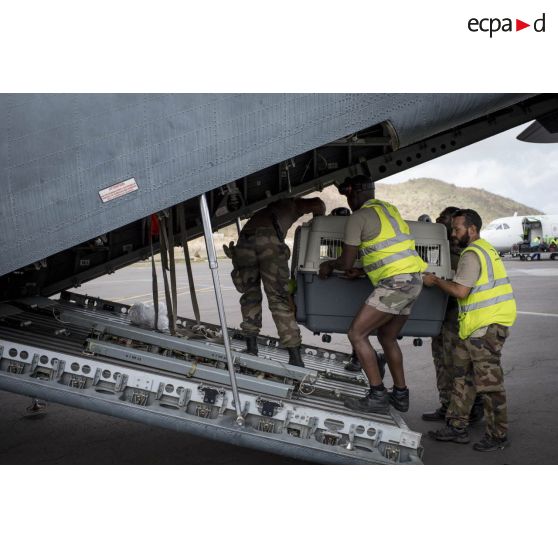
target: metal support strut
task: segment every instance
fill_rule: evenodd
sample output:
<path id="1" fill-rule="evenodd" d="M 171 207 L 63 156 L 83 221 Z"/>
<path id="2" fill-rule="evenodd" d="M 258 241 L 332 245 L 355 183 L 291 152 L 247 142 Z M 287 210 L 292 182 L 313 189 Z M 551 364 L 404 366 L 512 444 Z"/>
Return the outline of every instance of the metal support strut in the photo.
<path id="1" fill-rule="evenodd" d="M 218 266 L 216 253 L 213 241 L 211 222 L 205 194 L 200 195 L 200 210 L 202 219 L 209 265 L 211 270 L 219 316 L 222 332 L 227 362 L 237 415 L 236 423 L 241 426 L 245 424 L 241 412 L 241 406 L 237 386 L 227 326 L 218 271 Z"/>

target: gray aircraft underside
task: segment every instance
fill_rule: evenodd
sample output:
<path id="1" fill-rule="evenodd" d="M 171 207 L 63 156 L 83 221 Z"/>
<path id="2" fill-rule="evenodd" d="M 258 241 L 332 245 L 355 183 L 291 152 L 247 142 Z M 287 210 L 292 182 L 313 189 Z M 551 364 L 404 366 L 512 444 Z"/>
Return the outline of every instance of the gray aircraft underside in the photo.
<path id="1" fill-rule="evenodd" d="M 335 463 L 421 463 L 421 433 L 411 431 L 396 410 L 384 416 L 349 412 L 343 405 L 344 398 L 361 396 L 366 390 L 365 375 L 348 372 L 344 366 L 350 354 L 303 345 L 305 369 L 288 366 L 286 353 L 277 339 L 259 336 L 260 357 L 241 353 L 242 333 L 231 329 L 221 345 L 189 335 L 200 324 L 187 317 L 177 320 L 178 337 L 130 325 L 126 305 L 64 291 L 151 255 L 151 250 L 169 254 L 165 231 L 174 245 L 203 234 L 200 205 L 208 241 L 209 218 L 214 229 L 230 224 L 281 197 L 303 195 L 362 172 L 378 180 L 534 119 L 547 125 L 558 110 L 558 95 L 498 94 L 302 94 L 40 95 L 0 95 L 0 389 L 314 462 Z M 310 285 L 313 275 L 308 267 L 304 280 L 304 320 L 309 328 L 334 331 L 334 323 Z M 415 335 L 433 335 L 423 328 L 439 326 L 445 303 L 429 303 Z M 431 266 L 442 264 L 440 243 L 431 239 L 430 232 L 416 247 L 439 259 L 427 258 Z M 151 227 L 153 213 L 160 212 L 162 245 Z M 321 228 L 314 244 L 319 254 L 322 240 Z M 45 298 L 61 291 L 60 300 Z"/>
<path id="2" fill-rule="evenodd" d="M 189 239 L 202 234 L 196 197 L 206 191 L 214 227 L 225 226 L 284 195 L 300 195 L 323 187 L 350 174 L 365 172 L 377 180 L 557 110 L 558 96 L 519 94 L 20 94 L 4 94 L 0 96 L 0 299 L 31 295 L 49 295 L 148 256 L 146 226 L 148 215 L 185 202 Z M 101 253 L 82 255 L 80 245 L 110 232 Z"/>
<path id="3" fill-rule="evenodd" d="M 534 143 L 558 143 L 558 113 L 554 112 L 539 119 L 531 125 L 518 136 L 518 139 L 522 141 Z"/>

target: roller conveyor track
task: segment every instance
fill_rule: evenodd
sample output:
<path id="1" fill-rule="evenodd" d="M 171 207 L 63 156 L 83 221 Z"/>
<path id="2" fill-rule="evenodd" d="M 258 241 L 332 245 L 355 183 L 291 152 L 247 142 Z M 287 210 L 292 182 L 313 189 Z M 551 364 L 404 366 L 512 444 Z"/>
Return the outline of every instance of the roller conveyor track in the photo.
<path id="1" fill-rule="evenodd" d="M 27 343 L 72 355 L 78 356 L 83 354 L 85 343 L 89 336 L 91 329 L 69 322 L 64 322 L 51 311 L 50 316 L 45 313 L 37 313 L 30 311 L 23 311 L 10 320 L 12 327 L 7 326 L 5 322 L 0 321 L 0 338 L 9 339 L 22 343 Z M 307 389 L 332 391 L 356 397 L 362 397 L 366 389 L 362 387 L 335 380 L 319 378 Z M 295 399 L 325 410 L 339 410 L 344 409 L 342 402 L 299 392 Z M 287 362 L 288 358 L 284 350 L 277 348 L 269 348 L 264 346 L 260 351 L 263 358 L 279 360 Z M 308 355 L 305 360 L 311 360 L 313 369 L 321 371 L 319 357 Z M 244 346 L 242 342 L 237 340 L 231 340 L 232 349 L 240 351 Z M 154 371 L 152 367 L 129 363 L 132 367 L 147 371 Z M 113 359 L 97 354 L 96 359 L 102 362 L 110 362 L 115 363 Z M 70 335 L 59 334 L 55 336 L 54 332 L 63 328 L 68 331 Z M 130 322 L 125 318 L 117 317 L 115 321 L 125 324 Z M 16 322 L 27 322 L 31 324 L 24 327 L 17 327 Z M 386 422 L 385 416 L 375 415 L 381 422 Z M 165 371 L 164 374 L 174 378 L 178 375 Z M 52 304 L 51 310 L 58 311 L 58 305 Z M 354 375 L 346 374 L 351 380 Z M 207 341 L 209 345 L 219 345 Z"/>
<path id="2" fill-rule="evenodd" d="M 310 369 L 320 371 L 328 370 L 350 381 L 354 381 L 357 375 L 343 369 L 349 356 L 335 351 L 326 351 L 305 345 L 303 345 L 302 349 L 305 366 Z M 121 325 L 130 325 L 129 317 L 125 314 L 111 313 L 79 307 L 74 304 L 61 301 L 56 307 L 61 312 L 70 311 L 77 316 L 81 316 L 85 323 L 91 324 L 101 322 L 115 323 Z M 264 336 L 259 336 L 259 357 L 284 363 L 288 363 L 288 353 L 277 346 L 268 346 L 267 342 L 274 344 L 277 340 Z M 244 341 L 235 338 L 235 334 L 242 335 L 239 331 L 229 328 L 231 339 L 231 346 L 234 350 L 241 351 L 245 348 Z M 178 318 L 187 326 L 196 326 L 196 321 Z M 212 329 L 219 329 L 219 326 L 202 322 L 203 325 Z M 362 376 L 362 385 L 366 387 L 366 382 Z M 331 355 L 326 359 L 323 354 Z M 330 356 L 335 355 L 335 360 Z"/>
<path id="3" fill-rule="evenodd" d="M 326 351 L 305 345 L 302 346 L 304 363 L 306 368 L 320 372 L 330 372 L 341 378 L 346 378 L 346 382 L 320 376 L 314 384 L 317 389 L 336 390 L 347 396 L 362 397 L 367 389 L 367 384 L 363 374 L 357 374 L 345 371 L 344 367 L 349 357 L 338 352 L 332 351 Z M 66 311 L 82 318 L 84 322 L 92 325 L 96 323 L 112 323 L 129 326 L 130 322 L 126 313 L 109 313 L 104 311 L 87 309 L 68 302 L 61 302 L 56 308 L 63 316 Z M 286 364 L 289 360 L 287 351 L 277 346 L 270 346 L 265 343 L 277 344 L 276 340 L 268 337 L 260 336 L 259 351 L 260 358 L 272 360 Z M 245 348 L 244 341 L 235 338 L 240 332 L 230 328 L 231 346 L 233 350 L 241 352 Z M 184 325 L 193 326 L 196 322 L 188 319 L 180 318 Z M 212 324 L 204 323 L 204 325 L 214 330 L 219 328 Z M 217 345 L 209 340 L 203 341 L 210 345 Z"/>
<path id="4" fill-rule="evenodd" d="M 266 403 L 266 395 L 250 389 L 241 390 L 254 406 L 262 401 L 267 405 L 279 405 L 277 414 L 254 424 L 257 429 L 267 428 L 284 434 L 274 434 L 275 438 L 285 437 L 284 432 L 289 432 L 289 444 L 278 441 L 241 443 L 253 447 L 327 463 L 342 462 L 420 462 L 420 434 L 410 432 L 401 417 L 394 411 L 389 415 L 360 414 L 347 409 L 342 405 L 345 396 L 361 397 L 365 392 L 366 384 L 361 377 L 343 369 L 349 356 L 342 353 L 303 346 L 303 356 L 307 370 L 318 372 L 312 384 L 303 382 L 302 389 L 293 389 L 287 398 L 272 399 Z M 118 324 L 134 330 L 122 305 L 110 302 L 110 309 L 84 307 L 79 295 L 73 295 L 77 300 L 55 301 L 44 299 L 22 301 L 17 314 L 12 311 L 0 318 L 0 339 L 26 347 L 40 349 L 80 359 L 94 359 L 98 364 L 96 382 L 102 367 L 122 370 L 126 367 L 126 376 L 132 378 L 135 370 L 159 385 L 159 405 L 165 398 L 164 385 L 178 384 L 185 376 L 162 369 L 85 352 L 84 348 L 95 324 Z M 261 336 L 258 340 L 261 360 L 288 363 L 288 353 L 278 346 L 275 339 Z M 320 446 L 333 445 L 326 450 L 326 458 L 322 447 L 316 452 L 311 448 L 293 450 L 291 436 L 307 437 L 309 433 L 321 442 Z M 197 390 L 211 388 L 225 395 L 227 386 L 204 381 L 194 385 Z M 232 349 L 238 351 L 244 348 L 244 341 L 237 338 L 238 332 L 230 329 Z M 355 439 L 357 448 L 349 457 L 342 455 L 341 443 L 349 448 Z M 222 348 L 221 344 L 209 339 L 195 340 L 205 347 Z M 227 396 L 222 395 L 221 422 L 226 421 Z M 316 429 L 316 425 L 330 419 L 330 427 Z M 9 361 L 4 350 L 1 376 Z M 180 318 L 182 328 L 196 323 Z M 363 460 L 357 447 L 362 443 L 366 451 Z M 363 431 L 369 434 L 371 440 L 359 441 Z M 19 391 L 6 386 L 0 377 L 0 387 L 14 391 Z M 324 377 L 325 371 L 336 375 L 336 379 Z M 119 402 L 128 398 L 126 391 L 119 396 Z M 299 416 L 301 412 L 302 426 L 294 423 Z M 306 440 L 303 444 L 312 446 L 316 441 Z M 292 380 L 282 379 L 283 383 L 293 384 Z M 197 405 L 204 407 L 202 399 Z M 210 323 L 204 326 L 215 329 Z M 237 379 L 245 375 L 237 373 Z M 57 400 L 58 394 L 50 400 Z M 104 403 L 97 401 L 97 406 Z"/>

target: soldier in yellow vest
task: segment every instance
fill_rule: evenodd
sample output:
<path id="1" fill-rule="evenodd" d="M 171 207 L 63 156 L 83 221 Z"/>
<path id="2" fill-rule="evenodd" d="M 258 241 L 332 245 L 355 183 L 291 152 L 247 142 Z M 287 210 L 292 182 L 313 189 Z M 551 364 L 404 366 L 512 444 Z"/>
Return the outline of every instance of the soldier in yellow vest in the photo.
<path id="1" fill-rule="evenodd" d="M 422 414 L 422 419 L 426 421 L 446 421 L 446 413 L 451 397 L 453 386 L 455 347 L 459 340 L 458 333 L 458 307 L 457 300 L 450 295 L 440 334 L 432 339 L 431 347 L 436 375 L 436 380 L 440 404 L 439 408 L 432 412 Z M 448 241 L 450 241 L 450 258 L 452 271 L 456 271 L 463 247 L 451 242 L 452 228 L 452 215 L 460 209 L 450 205 L 444 209 L 436 219 L 436 223 L 443 224 L 446 228 Z M 480 422 L 484 416 L 482 397 L 477 396 L 471 412 L 470 423 Z"/>
<path id="2" fill-rule="evenodd" d="M 447 281 L 428 273 L 423 278 L 425 286 L 436 286 L 458 299 L 459 339 L 456 346 L 454 359 L 455 371 L 452 395 L 446 414 L 447 427 L 429 434 L 436 440 L 469 443 L 468 423 L 471 410 L 477 393 L 483 396 L 486 429 L 484 438 L 472 447 L 479 451 L 491 451 L 504 448 L 507 444 L 508 425 L 506 396 L 503 383 L 503 371 L 500 363 L 502 347 L 516 318 L 516 303 L 504 265 L 496 249 L 478 235 L 483 223 L 478 213 L 469 208 L 454 213 L 452 220 L 452 240 L 464 248 L 453 281 Z"/>
<path id="3" fill-rule="evenodd" d="M 374 290 L 353 320 L 348 333 L 348 337 L 369 381 L 370 389 L 367 395 L 360 399 L 350 398 L 343 403 L 350 409 L 365 412 L 388 413 L 390 404 L 403 413 L 409 409 L 409 395 L 404 374 L 402 354 L 396 339 L 410 314 L 412 306 L 422 290 L 421 272 L 428 267 L 416 252 L 414 239 L 396 207 L 374 197 L 374 184 L 369 177 L 358 175 L 346 179 L 338 188 L 341 193 L 347 196 L 348 203 L 353 213 L 346 222 L 342 255 L 336 260 L 324 262 L 320 267 L 320 277 L 326 278 L 336 269 L 343 269 L 348 278 L 354 278 L 365 273 L 373 284 Z M 368 338 L 375 331 L 381 345 L 394 382 L 394 388 L 390 393 L 384 388 L 377 361 L 377 356 Z M 354 264 L 358 257 L 362 260 L 362 269 L 355 269 Z"/>

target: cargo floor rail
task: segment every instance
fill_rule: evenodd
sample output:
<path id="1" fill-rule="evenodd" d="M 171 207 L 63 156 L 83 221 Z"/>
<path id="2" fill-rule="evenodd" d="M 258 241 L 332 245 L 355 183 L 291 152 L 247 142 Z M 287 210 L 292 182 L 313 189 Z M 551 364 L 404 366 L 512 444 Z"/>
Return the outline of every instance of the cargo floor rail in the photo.
<path id="1" fill-rule="evenodd" d="M 318 463 L 375 464 L 421 464 L 421 434 L 410 431 L 396 410 L 387 415 L 355 413 L 342 405 L 345 396 L 361 397 L 367 389 L 363 375 L 346 372 L 343 367 L 350 355 L 303 345 L 305 369 L 289 366 L 287 353 L 273 337 L 259 336 L 260 357 L 239 352 L 244 345 L 240 332 L 229 329 L 244 425 L 239 427 L 222 345 L 215 339 L 176 337 L 130 325 L 127 315 L 128 306 L 66 292 L 59 301 L 37 298 L 17 301 L 0 306 L 0 389 L 153 425 L 169 428 L 220 441 Z M 179 317 L 176 330 L 186 332 L 192 321 Z"/>

